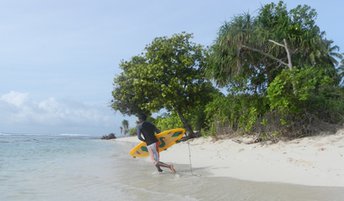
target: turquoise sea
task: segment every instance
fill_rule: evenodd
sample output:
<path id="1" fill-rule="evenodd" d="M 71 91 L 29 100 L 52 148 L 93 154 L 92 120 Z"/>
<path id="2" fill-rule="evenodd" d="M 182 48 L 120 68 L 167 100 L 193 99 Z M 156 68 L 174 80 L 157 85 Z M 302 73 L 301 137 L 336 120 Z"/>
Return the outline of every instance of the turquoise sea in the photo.
<path id="1" fill-rule="evenodd" d="M 318 187 L 312 187 L 272 183 L 263 183 L 235 180 L 236 179 L 211 177 L 205 169 L 194 169 L 192 174 L 188 165 L 175 164 L 178 174 L 174 175 L 167 171 L 161 174 L 157 173 L 151 164 L 145 160 L 129 158 L 128 151 L 134 144 L 121 142 L 100 140 L 94 137 L 73 135 L 74 136 L 62 135 L 51 136 L 37 135 L 18 135 L 0 134 L 0 201 L 117 201 L 121 200 L 146 201 L 159 201 L 164 200 L 175 201 L 179 200 L 192 201 L 196 200 L 264 201 L 344 201 L 344 188 Z"/>

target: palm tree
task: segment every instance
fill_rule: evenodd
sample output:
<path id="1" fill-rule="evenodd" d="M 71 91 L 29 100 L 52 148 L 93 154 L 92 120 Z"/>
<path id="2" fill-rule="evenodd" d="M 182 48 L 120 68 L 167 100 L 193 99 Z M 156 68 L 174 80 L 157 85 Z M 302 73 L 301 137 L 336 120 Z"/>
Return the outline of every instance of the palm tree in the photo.
<path id="1" fill-rule="evenodd" d="M 129 124 L 128 120 L 123 120 L 122 122 L 123 132 L 125 136 L 129 131 Z"/>
<path id="2" fill-rule="evenodd" d="M 227 22 L 220 28 L 218 36 L 215 43 L 210 50 L 210 58 L 209 56 L 210 67 L 208 73 L 216 81 L 219 86 L 224 86 L 233 79 L 237 75 L 245 71 L 243 69 L 245 65 L 242 60 L 244 52 L 243 45 L 247 45 L 249 40 L 252 33 L 252 20 L 250 14 L 246 14 L 239 16 L 235 17 L 231 22 Z"/>
<path id="3" fill-rule="evenodd" d="M 320 68 L 325 68 L 325 72 L 334 79 L 336 79 L 335 67 L 338 56 L 338 50 L 337 46 L 333 46 L 332 41 L 325 39 L 325 32 L 321 32 L 319 27 L 315 24 L 316 12 L 308 6 L 300 6 L 288 11 L 283 1 L 276 4 L 272 3 L 261 8 L 257 17 L 252 17 L 248 14 L 244 14 L 234 17 L 231 22 L 226 22 L 220 29 L 218 36 L 214 44 L 210 49 L 209 60 L 210 68 L 208 73 L 215 81 L 220 86 L 233 86 L 249 93 L 260 91 L 264 92 L 271 81 L 285 68 L 312 66 L 316 66 Z"/>

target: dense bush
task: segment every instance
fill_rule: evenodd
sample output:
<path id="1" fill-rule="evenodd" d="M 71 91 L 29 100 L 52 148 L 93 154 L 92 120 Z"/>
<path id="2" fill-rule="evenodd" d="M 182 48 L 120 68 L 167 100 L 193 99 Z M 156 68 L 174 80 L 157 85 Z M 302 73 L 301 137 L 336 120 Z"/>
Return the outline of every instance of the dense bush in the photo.
<path id="1" fill-rule="evenodd" d="M 165 114 L 156 118 L 155 123 L 157 127 L 158 128 L 163 131 L 164 130 L 166 130 L 170 129 L 183 127 L 183 125 L 180 119 L 176 114 L 172 113 L 173 114 Z"/>

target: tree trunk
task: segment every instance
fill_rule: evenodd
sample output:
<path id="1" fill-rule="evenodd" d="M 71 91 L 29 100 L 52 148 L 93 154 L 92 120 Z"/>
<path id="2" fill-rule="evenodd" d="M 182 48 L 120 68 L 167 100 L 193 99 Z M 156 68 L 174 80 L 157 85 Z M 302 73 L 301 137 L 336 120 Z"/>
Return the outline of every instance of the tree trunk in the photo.
<path id="1" fill-rule="evenodd" d="M 181 111 L 177 109 L 176 111 L 179 117 L 182 122 L 188 133 L 187 137 L 189 138 L 193 138 L 194 137 L 194 133 L 192 128 L 188 121 L 184 116 Z"/>
<path id="2" fill-rule="evenodd" d="M 284 45 L 270 39 L 269 42 L 271 42 L 275 44 L 284 48 L 287 54 L 288 63 L 286 63 L 279 59 L 267 53 L 261 51 L 261 50 L 250 47 L 243 45 L 241 46 L 248 49 L 256 52 L 263 54 L 263 55 L 268 57 L 286 66 L 291 70 L 293 69 L 291 57 L 290 51 L 288 47 L 288 45 L 286 39 L 283 39 Z M 297 92 L 295 84 L 296 85 L 294 81 L 292 81 L 293 92 L 295 96 Z"/>
<path id="3" fill-rule="evenodd" d="M 287 54 L 288 62 L 288 66 L 291 71 L 292 68 L 292 62 L 290 52 L 287 44 L 286 39 L 283 39 L 284 43 L 284 46 Z"/>

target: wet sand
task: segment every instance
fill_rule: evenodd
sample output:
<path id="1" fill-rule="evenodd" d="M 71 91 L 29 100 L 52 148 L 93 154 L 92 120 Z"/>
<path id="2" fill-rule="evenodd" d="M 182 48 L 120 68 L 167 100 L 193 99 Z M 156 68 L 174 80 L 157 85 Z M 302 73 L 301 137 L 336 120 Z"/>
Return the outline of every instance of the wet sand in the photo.
<path id="1" fill-rule="evenodd" d="M 177 171 L 176 175 L 172 174 L 167 170 L 162 173 L 158 173 L 150 162 L 144 159 L 130 159 L 124 154 L 117 165 L 117 169 L 120 176 L 115 179 L 125 186 L 126 191 L 134 195 L 133 200 L 159 200 L 163 199 L 172 200 L 215 200 L 226 201 L 230 200 L 237 201 L 311 201 L 340 201 L 344 200 L 344 187 L 329 187 L 309 186 L 288 184 L 267 182 L 255 182 L 235 179 L 227 177 L 214 177 L 207 167 L 201 168 L 196 167 L 192 169 L 192 173 L 189 165 L 183 164 L 175 164 Z M 118 142 L 114 144 L 120 146 L 125 150 L 131 147 L 133 143 Z"/>

